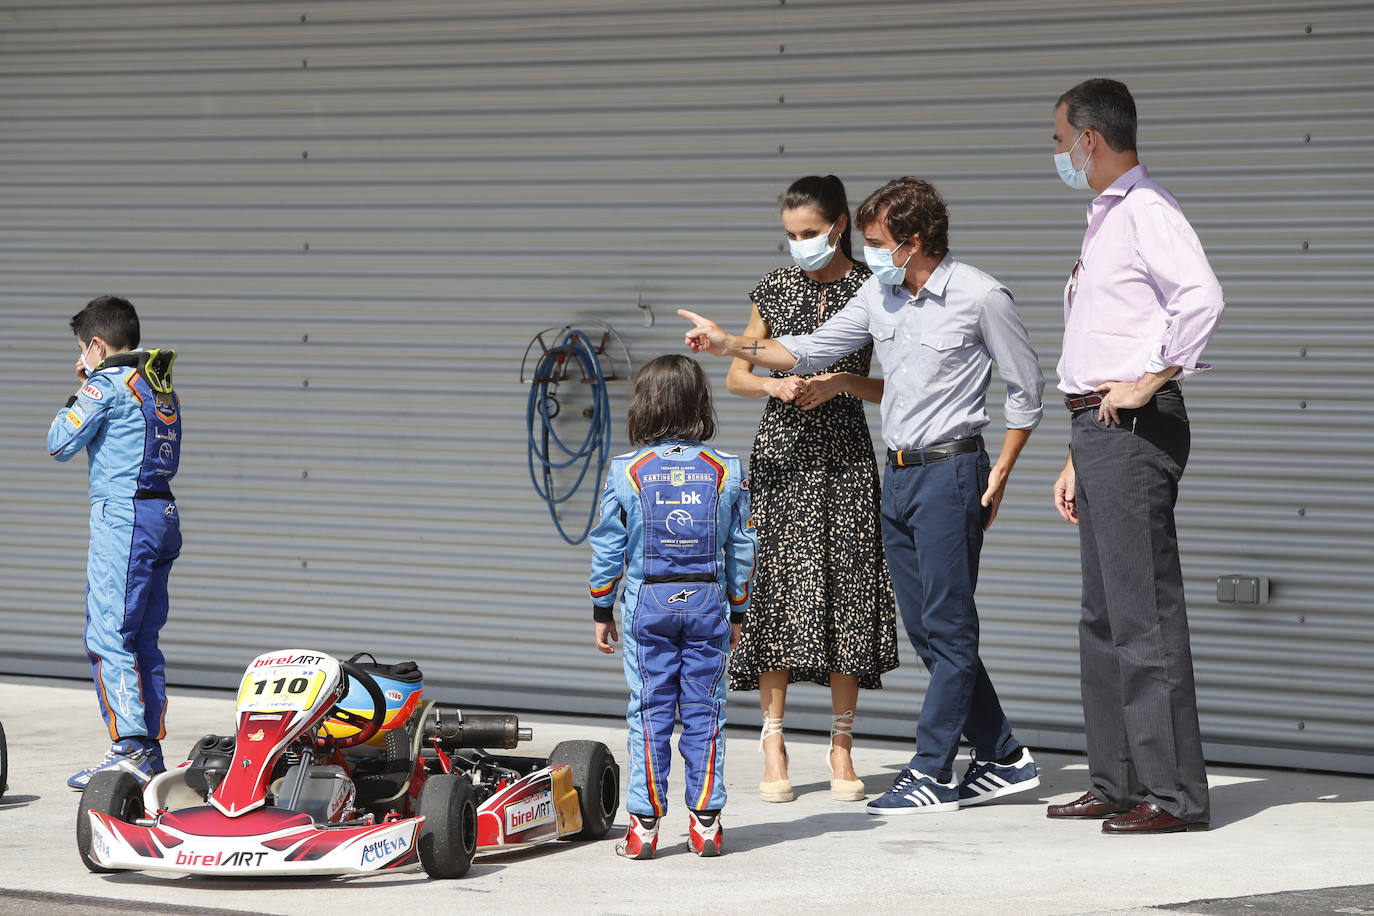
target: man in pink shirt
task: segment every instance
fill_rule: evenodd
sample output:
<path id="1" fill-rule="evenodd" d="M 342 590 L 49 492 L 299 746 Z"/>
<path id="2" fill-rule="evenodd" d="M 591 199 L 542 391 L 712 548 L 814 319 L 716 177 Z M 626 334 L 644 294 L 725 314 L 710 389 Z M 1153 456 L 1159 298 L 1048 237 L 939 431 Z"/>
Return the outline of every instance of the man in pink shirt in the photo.
<path id="1" fill-rule="evenodd" d="M 1223 311 L 1223 295 L 1196 235 L 1174 198 L 1140 166 L 1136 150 L 1136 108 L 1127 86 L 1114 80 L 1092 79 L 1061 95 L 1054 112 L 1056 169 L 1067 186 L 1097 192 L 1087 211 L 1088 228 L 1065 290 L 1065 333 L 1058 373 L 1071 419 L 1070 457 L 1054 486 L 1054 502 L 1061 516 L 1079 527 L 1082 568 L 1081 679 L 1091 787 L 1079 799 L 1047 808 L 1050 818 L 1104 819 L 1104 834 L 1148 834 L 1208 829 L 1210 817 L 1174 512 L 1178 486 L 1190 450 L 1189 425 L 1179 381 L 1210 367 L 1198 360 Z"/>

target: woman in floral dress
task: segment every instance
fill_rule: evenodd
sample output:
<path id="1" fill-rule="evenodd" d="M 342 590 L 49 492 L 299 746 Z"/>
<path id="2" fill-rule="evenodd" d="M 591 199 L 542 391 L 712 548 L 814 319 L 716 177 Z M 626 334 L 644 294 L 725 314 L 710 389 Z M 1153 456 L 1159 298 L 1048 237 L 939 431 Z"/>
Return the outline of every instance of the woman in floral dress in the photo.
<path id="1" fill-rule="evenodd" d="M 871 344 L 812 376 L 756 375 L 751 363 L 734 360 L 726 384 L 736 396 L 768 398 L 753 447 L 749 473 L 753 514 L 759 539 L 756 578 L 740 644 L 730 659 L 731 689 L 759 689 L 764 723 L 761 744 L 766 759 L 760 790 L 762 800 L 782 802 L 793 799 L 782 732 L 787 687 L 791 682 L 810 681 L 830 688 L 833 714 L 829 758 L 832 796 L 842 800 L 861 800 L 865 794 L 851 762 L 852 730 L 859 688 L 881 688 L 880 674 L 897 667 L 894 602 L 881 540 L 879 477 L 862 401 L 880 402 L 884 382 L 869 378 Z M 796 265 L 770 271 L 754 289 L 747 337 L 810 333 L 845 306 L 871 271 L 851 259 L 849 214 L 844 187 L 838 178 L 811 176 L 794 181 L 782 201 L 781 217 Z"/>

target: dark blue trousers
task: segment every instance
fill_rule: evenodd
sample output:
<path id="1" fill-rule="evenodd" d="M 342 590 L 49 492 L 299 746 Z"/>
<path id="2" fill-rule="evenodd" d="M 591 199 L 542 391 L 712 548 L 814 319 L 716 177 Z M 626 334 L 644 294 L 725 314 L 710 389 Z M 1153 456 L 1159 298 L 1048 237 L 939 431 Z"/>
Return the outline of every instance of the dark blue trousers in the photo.
<path id="1" fill-rule="evenodd" d="M 979 625 L 974 596 L 987 511 L 980 504 L 987 485 L 991 462 L 981 449 L 922 466 L 886 469 L 882 497 L 882 523 L 884 544 L 897 603 L 907 634 L 931 676 L 917 725 L 917 751 L 909 767 L 944 782 L 949 782 L 962 733 L 982 759 L 1000 759 L 1019 749 L 993 686 L 978 655 Z"/>

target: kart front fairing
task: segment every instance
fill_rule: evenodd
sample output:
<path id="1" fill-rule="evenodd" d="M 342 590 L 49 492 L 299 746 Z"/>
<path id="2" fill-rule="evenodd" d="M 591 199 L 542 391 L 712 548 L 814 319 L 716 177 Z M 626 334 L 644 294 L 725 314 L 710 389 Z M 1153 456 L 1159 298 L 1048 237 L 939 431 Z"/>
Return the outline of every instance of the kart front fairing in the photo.
<path id="1" fill-rule="evenodd" d="M 159 815 L 152 825 L 130 824 L 96 811 L 87 812 L 91 820 L 91 858 L 110 869 L 137 869 L 207 875 L 265 876 L 272 875 L 319 875 L 364 873 L 406 866 L 416 862 L 416 839 L 424 817 L 403 818 L 376 825 L 352 827 L 319 827 L 309 814 L 266 806 L 232 819 L 212 805 L 205 805 Z M 176 777 L 175 770 L 157 778 Z"/>

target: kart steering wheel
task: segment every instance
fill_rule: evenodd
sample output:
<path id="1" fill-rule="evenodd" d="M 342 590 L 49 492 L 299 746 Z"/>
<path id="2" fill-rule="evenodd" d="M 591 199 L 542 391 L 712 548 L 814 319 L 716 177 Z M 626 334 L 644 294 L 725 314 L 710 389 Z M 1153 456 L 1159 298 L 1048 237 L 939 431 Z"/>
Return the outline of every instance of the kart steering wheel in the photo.
<path id="1" fill-rule="evenodd" d="M 316 747 L 323 748 L 330 746 L 340 750 L 362 744 L 374 737 L 384 724 L 387 712 L 386 700 L 381 689 L 373 678 L 352 661 L 339 660 L 341 672 L 357 681 L 367 693 L 373 705 L 371 717 L 341 708 L 337 701 L 321 720 L 321 724 L 329 718 L 359 729 L 357 734 L 337 738 L 316 732 L 313 738 Z"/>

